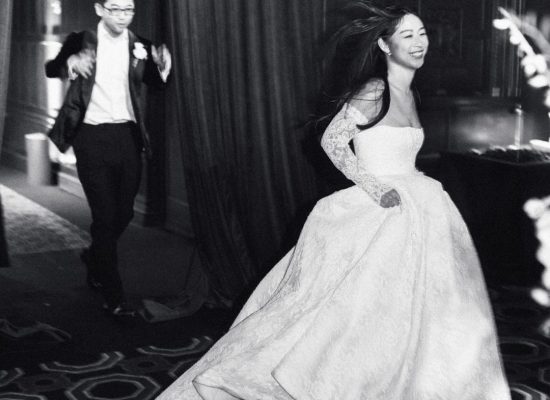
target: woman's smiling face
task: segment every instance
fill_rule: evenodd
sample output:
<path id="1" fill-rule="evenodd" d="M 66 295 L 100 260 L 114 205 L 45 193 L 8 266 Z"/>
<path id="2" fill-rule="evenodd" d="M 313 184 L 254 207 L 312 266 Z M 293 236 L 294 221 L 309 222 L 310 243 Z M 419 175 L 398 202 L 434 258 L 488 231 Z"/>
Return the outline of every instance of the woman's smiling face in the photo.
<path id="1" fill-rule="evenodd" d="M 428 50 L 429 42 L 425 27 L 420 18 L 412 14 L 408 14 L 403 17 L 398 25 L 396 30 L 389 39 L 387 44 L 391 54 L 390 59 L 401 65 L 415 70 L 419 68 L 423 65 L 425 56 Z"/>

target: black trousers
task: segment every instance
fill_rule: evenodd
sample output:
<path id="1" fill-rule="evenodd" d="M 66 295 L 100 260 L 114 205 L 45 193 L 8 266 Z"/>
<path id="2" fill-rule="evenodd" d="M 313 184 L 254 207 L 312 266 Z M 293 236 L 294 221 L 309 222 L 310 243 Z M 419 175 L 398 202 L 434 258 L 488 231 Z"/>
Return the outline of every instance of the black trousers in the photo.
<path id="1" fill-rule="evenodd" d="M 118 268 L 117 242 L 133 217 L 134 200 L 139 188 L 141 173 L 141 155 L 138 129 L 135 123 L 125 123 L 92 125 L 86 124 L 82 125 L 73 143 L 77 164 L 78 175 L 84 190 L 92 214 L 90 258 L 89 273 L 102 284 L 105 300 L 111 306 L 115 306 L 124 300 L 124 292 Z"/>

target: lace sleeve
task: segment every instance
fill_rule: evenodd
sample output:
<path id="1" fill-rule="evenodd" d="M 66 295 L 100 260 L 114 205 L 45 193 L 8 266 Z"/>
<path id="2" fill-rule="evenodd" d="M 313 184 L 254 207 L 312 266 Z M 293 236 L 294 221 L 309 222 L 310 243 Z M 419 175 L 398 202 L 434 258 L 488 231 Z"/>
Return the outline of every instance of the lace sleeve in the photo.
<path id="1" fill-rule="evenodd" d="M 359 131 L 356 124 L 365 124 L 367 121 L 366 117 L 353 106 L 347 103 L 341 112 L 337 114 L 325 131 L 321 140 L 321 146 L 332 162 L 345 176 L 356 184 L 366 192 L 376 203 L 380 204 L 382 196 L 393 188 L 380 182 L 372 175 L 366 171 L 350 148 L 349 143 Z"/>

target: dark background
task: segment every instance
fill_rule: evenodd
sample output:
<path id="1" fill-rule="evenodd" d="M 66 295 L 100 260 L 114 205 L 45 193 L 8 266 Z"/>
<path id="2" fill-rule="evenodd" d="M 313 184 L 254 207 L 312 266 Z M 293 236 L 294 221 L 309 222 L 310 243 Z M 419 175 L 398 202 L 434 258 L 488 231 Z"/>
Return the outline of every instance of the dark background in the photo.
<path id="1" fill-rule="evenodd" d="M 146 225 L 156 225 L 198 241 L 205 266 L 228 296 L 264 273 L 292 242 L 313 202 L 334 188 L 317 164 L 316 145 L 301 124 L 311 112 L 320 81 L 321 40 L 337 21 L 334 10 L 347 2 L 341 0 L 137 0 L 133 30 L 157 43 L 167 42 L 174 57 L 174 69 L 166 92 L 148 92 L 148 117 L 155 148 L 155 157 L 148 163 L 136 205 L 137 220 Z M 427 137 L 419 160 L 429 171 L 438 171 L 440 152 L 512 144 L 518 116 L 513 110 L 519 103 L 524 111 L 523 144 L 534 138 L 549 139 L 548 113 L 541 105 L 540 94 L 525 87 L 515 49 L 508 43 L 507 34 L 491 27 L 498 6 L 533 15 L 536 22 L 545 32 L 549 30 L 550 5 L 544 0 L 400 0 L 396 2 L 417 9 L 429 30 L 430 48 L 426 62 L 417 77 L 421 99 L 421 118 Z M 31 132 L 46 132 L 52 124 L 66 87 L 57 80 L 46 80 L 43 71 L 44 62 L 55 55 L 68 32 L 94 27 L 97 23 L 91 0 L 17 0 L 14 5 L 7 115 L 2 148 L 2 163 L 25 170 L 24 134 Z M 63 166 L 57 176 L 60 188 L 83 195 L 73 167 Z"/>

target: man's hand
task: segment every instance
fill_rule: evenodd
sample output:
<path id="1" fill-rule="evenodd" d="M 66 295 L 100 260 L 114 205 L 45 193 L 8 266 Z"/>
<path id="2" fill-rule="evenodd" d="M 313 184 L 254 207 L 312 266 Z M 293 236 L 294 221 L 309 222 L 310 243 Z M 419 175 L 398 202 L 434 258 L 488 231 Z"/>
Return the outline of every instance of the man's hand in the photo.
<path id="1" fill-rule="evenodd" d="M 389 208 L 393 207 L 398 206 L 401 204 L 401 200 L 399 195 L 397 191 L 393 189 L 383 194 L 380 200 L 380 205 L 384 208 Z"/>
<path id="2" fill-rule="evenodd" d="M 153 45 L 151 47 L 151 52 L 153 60 L 157 66 L 164 80 L 165 80 L 170 72 L 172 64 L 171 55 L 166 45 L 162 43 L 158 48 Z"/>
<path id="3" fill-rule="evenodd" d="M 69 74 L 69 79 L 75 79 L 79 75 L 85 78 L 92 76 L 93 66 L 96 60 L 96 56 L 94 51 L 89 49 L 85 49 L 80 52 L 76 54 L 70 56 L 67 62 Z"/>

